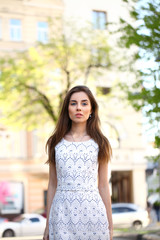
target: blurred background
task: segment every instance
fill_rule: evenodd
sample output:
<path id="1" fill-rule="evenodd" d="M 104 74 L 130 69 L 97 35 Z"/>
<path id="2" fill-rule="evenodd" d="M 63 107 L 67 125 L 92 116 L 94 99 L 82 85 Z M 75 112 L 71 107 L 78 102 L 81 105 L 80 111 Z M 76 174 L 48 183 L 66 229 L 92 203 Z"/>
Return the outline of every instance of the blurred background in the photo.
<path id="1" fill-rule="evenodd" d="M 148 211 L 150 224 L 160 221 L 160 102 L 160 7 L 159 0 L 115 0 L 109 1 L 97 0 L 0 0 L 0 149 L 0 219 L 11 220 L 23 213 L 37 213 L 45 216 L 48 173 L 47 156 L 45 150 L 45 144 L 54 129 L 62 102 L 67 91 L 75 85 L 87 85 L 93 92 L 98 102 L 102 129 L 110 141 L 113 149 L 113 157 L 110 163 L 110 187 L 113 205 L 117 203 L 126 203 L 122 206 L 119 204 L 118 213 L 123 213 L 137 211 L 127 204 L 132 203 Z M 129 224 L 138 227 L 144 224 L 138 217 Z M 123 222 L 120 218 L 119 223 L 114 222 L 118 226 Z"/>

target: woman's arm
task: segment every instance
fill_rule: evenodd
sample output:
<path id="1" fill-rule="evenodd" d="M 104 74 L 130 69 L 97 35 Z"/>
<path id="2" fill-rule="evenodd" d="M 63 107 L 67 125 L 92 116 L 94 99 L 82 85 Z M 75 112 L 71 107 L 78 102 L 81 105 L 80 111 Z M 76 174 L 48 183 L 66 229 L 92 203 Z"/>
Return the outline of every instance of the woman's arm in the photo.
<path id="1" fill-rule="evenodd" d="M 109 226 L 110 236 L 110 240 L 112 240 L 113 230 L 112 214 L 111 201 L 110 193 L 109 189 L 108 174 L 108 163 L 101 163 L 99 164 L 98 175 L 98 186 L 99 192 L 106 208 L 107 216 L 108 216 Z"/>
<path id="2" fill-rule="evenodd" d="M 52 202 L 54 196 L 56 191 L 57 183 L 56 167 L 55 164 L 50 164 L 49 167 L 49 179 L 47 195 L 47 217 L 46 226 L 44 234 L 43 240 L 49 240 L 49 215 Z"/>

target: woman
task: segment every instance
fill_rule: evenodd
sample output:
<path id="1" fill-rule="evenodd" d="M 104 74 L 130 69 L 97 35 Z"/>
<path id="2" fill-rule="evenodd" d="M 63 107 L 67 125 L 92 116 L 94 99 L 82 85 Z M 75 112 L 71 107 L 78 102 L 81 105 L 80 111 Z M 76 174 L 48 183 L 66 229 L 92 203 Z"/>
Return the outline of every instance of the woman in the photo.
<path id="1" fill-rule="evenodd" d="M 112 222 L 111 201 L 109 192 L 108 173 L 108 162 L 111 156 L 112 151 L 108 139 L 102 133 L 99 127 L 98 106 L 94 97 L 90 90 L 85 86 L 75 86 L 67 94 L 65 98 L 56 128 L 52 136 L 48 140 L 46 145 L 48 150 L 49 176 L 49 181 L 47 199 L 47 221 L 43 239 L 48 240 L 112 240 L 112 231 L 113 229 Z"/>

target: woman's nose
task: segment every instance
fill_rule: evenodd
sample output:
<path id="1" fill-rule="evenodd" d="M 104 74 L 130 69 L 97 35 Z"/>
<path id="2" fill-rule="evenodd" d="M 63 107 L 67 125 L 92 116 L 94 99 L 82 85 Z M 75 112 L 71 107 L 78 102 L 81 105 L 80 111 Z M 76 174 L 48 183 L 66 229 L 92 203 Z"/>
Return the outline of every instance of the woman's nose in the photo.
<path id="1" fill-rule="evenodd" d="M 77 104 L 77 111 L 81 111 L 81 105 L 79 104 Z"/>

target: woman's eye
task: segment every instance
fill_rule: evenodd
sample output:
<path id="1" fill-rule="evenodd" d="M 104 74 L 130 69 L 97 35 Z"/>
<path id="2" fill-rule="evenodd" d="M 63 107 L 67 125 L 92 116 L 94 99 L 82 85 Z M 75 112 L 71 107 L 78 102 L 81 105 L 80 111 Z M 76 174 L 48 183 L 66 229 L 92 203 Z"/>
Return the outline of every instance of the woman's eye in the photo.
<path id="1" fill-rule="evenodd" d="M 71 103 L 72 106 L 76 105 L 76 103 Z"/>
<path id="2" fill-rule="evenodd" d="M 87 103 L 82 103 L 83 106 L 87 105 Z"/>

